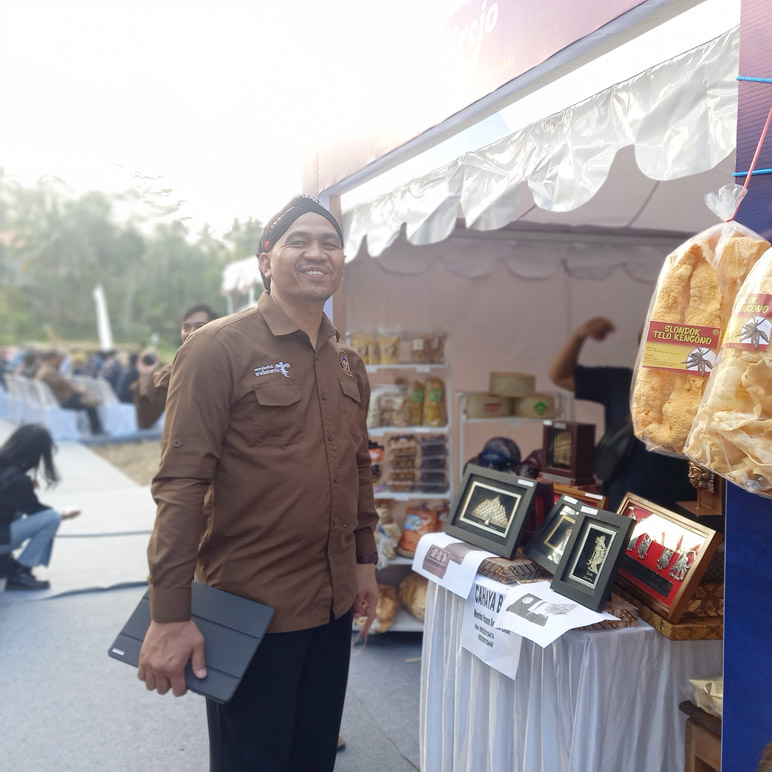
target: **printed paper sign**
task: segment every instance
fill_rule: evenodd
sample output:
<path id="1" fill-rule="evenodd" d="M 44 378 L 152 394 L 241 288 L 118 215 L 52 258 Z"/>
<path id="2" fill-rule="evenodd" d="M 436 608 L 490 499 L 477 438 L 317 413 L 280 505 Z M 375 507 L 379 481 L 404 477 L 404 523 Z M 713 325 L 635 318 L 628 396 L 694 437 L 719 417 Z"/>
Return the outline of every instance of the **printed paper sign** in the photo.
<path id="1" fill-rule="evenodd" d="M 548 581 L 513 586 L 509 589 L 493 627 L 509 630 L 533 641 L 542 647 L 549 645 L 566 632 L 573 629 L 616 617 L 606 612 L 595 612 L 570 599 L 551 590 Z"/>
<path id="2" fill-rule="evenodd" d="M 484 559 L 495 556 L 489 552 L 473 546 L 445 533 L 431 533 L 423 535 L 417 545 L 412 567 L 414 571 L 465 599 L 468 597 L 480 565 Z"/>
<path id="3" fill-rule="evenodd" d="M 475 581 L 471 593 L 465 602 L 460 641 L 462 647 L 491 667 L 512 679 L 516 677 L 522 642 L 522 637 L 507 630 L 495 629 L 494 623 L 498 613 L 503 604 L 508 587 L 487 577 L 478 576 Z"/>
<path id="4" fill-rule="evenodd" d="M 697 375 L 709 376 L 715 363 L 721 335 L 720 328 L 674 323 L 650 321 L 641 366 Z"/>

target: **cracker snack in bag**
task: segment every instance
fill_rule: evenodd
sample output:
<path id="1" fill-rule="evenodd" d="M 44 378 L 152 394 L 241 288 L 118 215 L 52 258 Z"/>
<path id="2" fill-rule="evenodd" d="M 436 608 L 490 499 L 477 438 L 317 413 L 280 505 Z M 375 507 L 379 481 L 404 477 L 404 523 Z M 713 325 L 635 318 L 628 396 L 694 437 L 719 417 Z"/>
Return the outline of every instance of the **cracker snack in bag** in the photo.
<path id="1" fill-rule="evenodd" d="M 712 227 L 687 241 L 666 258 L 651 303 L 641 341 L 631 392 L 631 410 L 635 433 L 649 450 L 681 455 L 710 374 L 739 289 L 751 268 L 770 245 L 757 234 L 733 220 Z M 728 186 L 720 192 L 728 199 L 721 212 L 734 212 L 737 186 Z"/>
<path id="2" fill-rule="evenodd" d="M 772 350 L 769 343 L 772 338 L 772 250 L 768 250 L 756 264 L 739 291 L 718 358 L 691 430 L 685 449 L 689 458 L 751 492 L 772 497 Z"/>

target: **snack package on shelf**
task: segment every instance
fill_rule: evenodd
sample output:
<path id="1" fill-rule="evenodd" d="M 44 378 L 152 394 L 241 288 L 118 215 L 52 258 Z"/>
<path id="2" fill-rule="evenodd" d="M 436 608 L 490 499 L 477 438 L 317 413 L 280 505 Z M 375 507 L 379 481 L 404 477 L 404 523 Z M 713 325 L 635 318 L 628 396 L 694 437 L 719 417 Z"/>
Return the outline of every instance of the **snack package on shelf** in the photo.
<path id="1" fill-rule="evenodd" d="M 751 492 L 772 497 L 772 351 L 769 346 L 772 335 L 772 250 L 768 250 L 753 268 L 738 293 L 722 346 L 686 443 L 685 454 L 692 460 Z"/>
<path id="2" fill-rule="evenodd" d="M 423 424 L 423 418 L 425 394 L 425 384 L 421 381 L 414 381 L 411 386 L 409 394 L 409 401 L 410 423 L 414 426 L 419 426 Z"/>
<path id="3" fill-rule="evenodd" d="M 378 558 L 377 568 L 384 569 L 397 555 L 396 549 L 401 536 L 401 528 L 394 520 L 392 514 L 393 502 L 389 500 L 380 500 L 375 503 L 379 519 L 375 534 L 376 547 Z"/>
<path id="4" fill-rule="evenodd" d="M 371 470 L 373 478 L 373 490 L 378 493 L 383 487 L 383 469 L 385 457 L 385 448 L 376 441 L 369 440 L 368 445 L 371 462 Z"/>
<path id="5" fill-rule="evenodd" d="M 410 349 L 410 359 L 413 364 L 443 364 L 445 361 L 445 345 L 446 335 L 443 333 L 415 333 L 411 336 Z"/>
<path id="6" fill-rule="evenodd" d="M 426 388 L 423 406 L 423 425 L 433 427 L 444 427 L 447 423 L 447 418 L 444 381 L 439 378 L 431 377 L 426 379 Z"/>
<path id="7" fill-rule="evenodd" d="M 376 609 L 376 616 L 370 628 L 369 632 L 375 634 L 384 632 L 392 626 L 399 604 L 397 597 L 396 589 L 390 585 L 382 584 L 378 584 L 379 596 Z M 366 616 L 354 618 L 354 629 L 361 629 L 366 623 Z"/>
<path id="8" fill-rule="evenodd" d="M 428 586 L 428 579 L 414 572 L 410 572 L 401 582 L 399 586 L 398 597 L 400 601 L 414 617 L 423 622 L 425 619 L 427 590 Z"/>
<path id="9" fill-rule="evenodd" d="M 410 558 L 414 557 L 415 552 L 418 542 L 423 535 L 441 530 L 440 518 L 437 510 L 425 503 L 407 507 L 405 521 L 397 550 L 398 554 Z"/>
<path id="10" fill-rule="evenodd" d="M 388 489 L 397 492 L 408 492 L 414 489 L 416 474 L 416 463 L 418 455 L 418 444 L 414 435 L 393 435 L 388 437 L 386 449 L 387 481 Z"/>
<path id="11" fill-rule="evenodd" d="M 379 340 L 378 336 L 368 332 L 355 332 L 349 334 L 349 344 L 360 357 L 365 365 L 375 365 L 380 364 L 381 359 L 380 355 Z"/>
<path id="12" fill-rule="evenodd" d="M 401 336 L 401 332 L 381 328 L 379 331 L 380 364 L 386 364 L 395 365 L 400 363 L 400 356 Z"/>
<path id="13" fill-rule="evenodd" d="M 405 428 L 411 425 L 411 406 L 409 393 L 395 386 L 380 392 L 378 398 L 378 426 L 393 426 L 399 428 Z"/>
<path id="14" fill-rule="evenodd" d="M 736 222 L 730 221 L 716 225 L 687 241 L 665 259 L 649 309 L 637 359 L 631 392 L 631 409 L 635 433 L 649 449 L 673 455 L 682 453 L 729 320 L 735 298 L 748 273 L 769 245 L 762 237 Z M 720 192 L 718 204 L 710 207 L 723 218 L 731 217 L 736 207 L 738 186 L 727 186 Z"/>

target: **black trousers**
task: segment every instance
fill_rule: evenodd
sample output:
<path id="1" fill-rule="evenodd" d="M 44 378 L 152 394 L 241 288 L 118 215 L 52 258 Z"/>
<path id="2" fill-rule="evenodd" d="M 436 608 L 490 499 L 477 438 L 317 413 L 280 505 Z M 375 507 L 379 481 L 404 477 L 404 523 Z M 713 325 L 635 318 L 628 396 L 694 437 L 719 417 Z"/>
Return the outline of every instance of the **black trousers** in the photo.
<path id="1" fill-rule="evenodd" d="M 239 687 L 231 700 L 225 705 L 207 699 L 207 713 L 210 743 L 210 772 L 332 772 L 334 765 L 349 668 L 353 609 L 340 618 L 320 627 L 286 633 L 266 634 Z"/>
<path id="2" fill-rule="evenodd" d="M 67 400 L 59 405 L 63 408 L 74 410 L 84 410 L 87 412 L 90 428 L 92 434 L 101 434 L 103 431 L 97 407 L 84 405 L 80 395 L 73 395 Z"/>

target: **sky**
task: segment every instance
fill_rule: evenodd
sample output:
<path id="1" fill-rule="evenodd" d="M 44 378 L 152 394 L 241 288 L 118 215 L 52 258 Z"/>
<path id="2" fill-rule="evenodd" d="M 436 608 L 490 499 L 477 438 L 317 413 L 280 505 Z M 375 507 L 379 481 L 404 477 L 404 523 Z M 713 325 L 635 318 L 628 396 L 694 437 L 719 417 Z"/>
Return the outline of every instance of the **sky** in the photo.
<path id="1" fill-rule="evenodd" d="M 33 185 L 43 174 L 62 177 L 75 193 L 89 189 L 120 191 L 137 182 L 152 188 L 172 188 L 165 201 L 185 201 L 180 211 L 194 229 L 209 223 L 217 234 L 227 230 L 234 217 L 265 220 L 300 190 L 303 158 L 309 137 L 313 137 L 313 105 L 325 92 L 315 81 L 322 61 L 331 68 L 337 60 L 341 29 L 333 12 L 320 19 L 320 3 L 304 0 L 66 0 L 3 0 L 0 11 L 0 168 L 24 185 Z M 345 10 L 346 0 L 336 0 L 324 7 Z"/>

